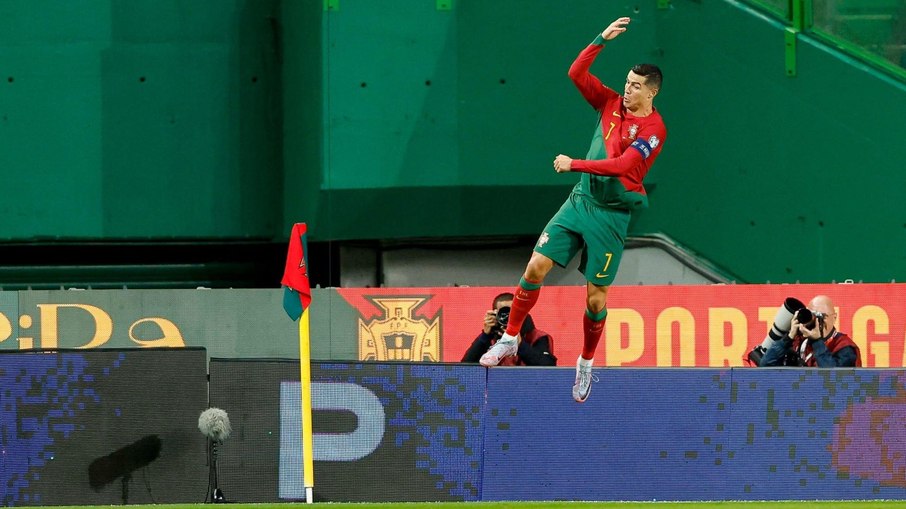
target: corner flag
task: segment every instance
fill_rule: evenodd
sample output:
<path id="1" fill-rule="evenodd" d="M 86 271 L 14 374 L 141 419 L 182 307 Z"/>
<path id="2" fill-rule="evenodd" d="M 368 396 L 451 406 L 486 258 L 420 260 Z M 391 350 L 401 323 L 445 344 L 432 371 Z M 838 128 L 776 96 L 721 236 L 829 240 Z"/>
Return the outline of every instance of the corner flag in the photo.
<path id="1" fill-rule="evenodd" d="M 293 227 L 290 238 L 284 273 L 281 282 L 284 286 L 283 307 L 292 320 L 298 320 L 309 306 L 311 301 L 311 293 L 306 261 L 307 242 L 305 236 L 307 228 L 305 223 L 296 223 Z"/>
<path id="2" fill-rule="evenodd" d="M 290 238 L 284 273 L 281 282 L 284 286 L 283 307 L 291 319 L 299 322 L 300 395 L 301 403 L 303 470 L 303 478 L 307 503 L 313 503 L 314 476 L 313 471 L 313 432 L 312 419 L 310 334 L 309 327 L 309 314 L 307 310 L 312 300 L 306 260 L 307 243 L 305 236 L 307 229 L 305 223 L 295 223 Z"/>

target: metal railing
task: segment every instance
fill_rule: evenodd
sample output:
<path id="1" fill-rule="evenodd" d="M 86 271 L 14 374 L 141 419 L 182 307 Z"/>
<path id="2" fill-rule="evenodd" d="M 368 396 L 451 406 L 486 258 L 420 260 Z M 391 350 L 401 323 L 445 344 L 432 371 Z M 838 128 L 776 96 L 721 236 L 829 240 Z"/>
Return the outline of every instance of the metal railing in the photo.
<path id="1" fill-rule="evenodd" d="M 746 0 L 751 4 L 784 21 L 791 29 L 792 34 L 799 32 L 806 33 L 901 80 L 906 82 L 906 0 Z"/>

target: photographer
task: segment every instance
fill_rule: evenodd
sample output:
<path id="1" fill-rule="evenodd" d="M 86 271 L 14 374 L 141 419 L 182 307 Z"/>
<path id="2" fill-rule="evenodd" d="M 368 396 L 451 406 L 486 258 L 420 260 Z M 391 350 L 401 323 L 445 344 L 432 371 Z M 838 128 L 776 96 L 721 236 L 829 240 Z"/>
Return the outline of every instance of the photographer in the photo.
<path id="1" fill-rule="evenodd" d="M 826 368 L 839 367 L 858 367 L 862 365 L 858 347 L 849 336 L 835 330 L 836 316 L 834 305 L 828 296 L 819 295 L 812 299 L 808 307 L 797 310 L 793 316 L 788 334 L 776 340 L 768 347 L 760 361 L 759 366 L 801 366 Z"/>
<path id="2" fill-rule="evenodd" d="M 548 333 L 535 328 L 530 314 L 523 323 L 520 333 L 522 340 L 518 346 L 516 354 L 503 360 L 499 365 L 520 366 L 556 366 L 556 358 L 553 354 L 553 339 Z M 462 358 L 462 362 L 477 363 L 482 355 L 502 336 L 508 322 L 509 313 L 513 300 L 513 293 L 504 293 L 495 297 L 492 303 L 493 309 L 486 312 L 484 319 L 482 331 L 475 339 Z"/>

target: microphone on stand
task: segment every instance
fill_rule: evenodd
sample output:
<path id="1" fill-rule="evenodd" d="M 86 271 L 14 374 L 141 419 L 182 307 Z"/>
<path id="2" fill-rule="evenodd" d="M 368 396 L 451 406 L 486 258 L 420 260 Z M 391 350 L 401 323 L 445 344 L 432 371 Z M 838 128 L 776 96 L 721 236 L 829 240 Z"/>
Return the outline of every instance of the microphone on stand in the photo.
<path id="1" fill-rule="evenodd" d="M 199 430 L 206 436 L 213 441 L 222 443 L 230 434 L 232 430 L 227 413 L 221 409 L 212 407 L 201 413 L 198 424 Z"/>
<path id="2" fill-rule="evenodd" d="M 202 412 L 199 418 L 198 425 L 199 429 L 208 439 L 209 479 L 208 495 L 206 495 L 205 502 L 210 498 L 212 503 L 226 503 L 225 495 L 218 485 L 217 463 L 218 447 L 230 435 L 232 430 L 228 416 L 224 410 L 212 407 Z"/>

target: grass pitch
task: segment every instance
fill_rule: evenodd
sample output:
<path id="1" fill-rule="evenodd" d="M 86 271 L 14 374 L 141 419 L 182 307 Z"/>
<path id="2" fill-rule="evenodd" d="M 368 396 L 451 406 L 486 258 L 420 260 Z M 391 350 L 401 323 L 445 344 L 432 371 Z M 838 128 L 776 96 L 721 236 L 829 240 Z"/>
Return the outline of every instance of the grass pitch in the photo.
<path id="1" fill-rule="evenodd" d="M 731 502 L 436 502 L 414 503 L 318 503 L 242 504 L 230 503 L 223 509 L 301 509 L 308 507 L 327 509 L 599 509 L 771 509 L 879 509 L 906 508 L 906 501 L 862 501 L 852 502 L 828 501 L 744 502 Z M 173 504 L 171 505 L 128 505 L 128 509 L 211 509 L 212 504 Z M 48 509 L 111 509 L 112 506 L 74 506 L 66 507 L 56 506 Z"/>

